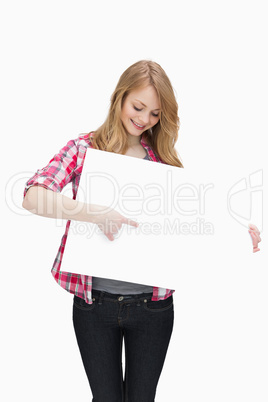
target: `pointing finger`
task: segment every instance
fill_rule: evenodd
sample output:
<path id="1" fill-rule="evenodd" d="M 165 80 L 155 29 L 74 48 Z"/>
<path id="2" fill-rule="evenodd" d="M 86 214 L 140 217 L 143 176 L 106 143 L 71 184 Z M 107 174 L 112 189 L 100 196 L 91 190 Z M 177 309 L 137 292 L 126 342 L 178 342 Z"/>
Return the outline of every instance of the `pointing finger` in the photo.
<path id="1" fill-rule="evenodd" d="M 126 218 L 124 218 L 123 223 L 126 224 L 136 227 L 140 226 L 139 225 L 139 223 L 130 219 Z"/>

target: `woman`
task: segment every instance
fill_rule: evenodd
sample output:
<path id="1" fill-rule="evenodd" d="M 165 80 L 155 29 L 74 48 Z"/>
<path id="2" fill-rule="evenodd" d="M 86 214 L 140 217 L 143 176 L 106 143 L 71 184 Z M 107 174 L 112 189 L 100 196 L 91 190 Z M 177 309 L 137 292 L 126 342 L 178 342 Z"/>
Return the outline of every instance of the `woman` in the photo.
<path id="1" fill-rule="evenodd" d="M 91 205 L 89 214 L 87 205 L 76 208 L 79 203 L 75 200 L 87 148 L 89 147 L 175 166 L 183 167 L 174 147 L 178 137 L 179 121 L 177 112 L 178 107 L 170 81 L 162 68 L 157 63 L 150 61 L 140 61 L 129 67 L 121 76 L 112 97 L 108 117 L 102 126 L 94 132 L 69 141 L 49 163 L 46 167 L 38 171 L 27 183 L 25 189 L 23 206 L 29 210 L 40 215 L 55 218 L 61 217 L 68 220 L 62 241 L 52 269 L 53 276 L 59 284 L 74 295 L 73 319 L 75 331 L 85 369 L 93 395 L 93 401 L 104 402 L 125 401 L 149 402 L 154 401 L 158 381 L 164 362 L 173 327 L 173 290 L 154 287 L 150 284 L 144 285 L 74 274 L 60 271 L 61 262 L 71 219 L 96 223 L 111 242 L 123 223 L 138 226 L 136 222 L 123 216 L 113 209 L 109 209 L 108 213 L 102 214 L 100 205 Z M 73 201 L 59 193 L 68 182 L 72 182 L 74 197 Z M 125 344 L 125 373 L 123 382 L 121 355 L 123 337 Z M 77 209 L 79 213 L 71 213 Z"/>
<path id="2" fill-rule="evenodd" d="M 137 223 L 123 216 L 113 209 L 108 209 L 108 213 L 102 214 L 102 206 L 90 205 L 90 212 L 87 205 L 80 203 L 75 200 L 87 147 L 93 148 L 135 157 L 179 167 L 183 167 L 174 147 L 178 137 L 179 122 L 178 107 L 170 81 L 162 68 L 155 62 L 143 60 L 132 65 L 121 76 L 112 97 L 108 116 L 104 124 L 95 131 L 70 141 L 51 160 L 46 167 L 38 171 L 27 183 L 25 189 L 23 206 L 34 213 L 47 217 L 68 219 L 64 235 L 52 269 L 52 273 L 56 281 L 68 291 L 74 294 L 73 315 L 74 327 L 84 366 L 93 395 L 93 401 L 104 402 L 150 402 L 154 401 L 157 385 L 164 362 L 173 327 L 173 290 L 158 288 L 150 285 L 143 285 L 64 272 L 60 270 L 62 258 L 71 220 L 83 221 L 97 224 L 109 240 L 113 241 L 116 234 L 124 223 L 137 227 Z M 59 193 L 68 182 L 72 182 L 74 199 L 63 196 Z M 125 371 L 123 380 L 122 363 L 122 344 L 123 338 L 125 343 Z"/>

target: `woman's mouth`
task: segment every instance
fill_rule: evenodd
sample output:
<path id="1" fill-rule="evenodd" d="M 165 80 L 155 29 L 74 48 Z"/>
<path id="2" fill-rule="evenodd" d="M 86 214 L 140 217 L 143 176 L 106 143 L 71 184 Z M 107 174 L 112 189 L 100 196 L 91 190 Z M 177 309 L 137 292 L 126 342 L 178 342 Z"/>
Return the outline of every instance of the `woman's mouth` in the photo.
<path id="1" fill-rule="evenodd" d="M 139 125 L 136 123 L 131 119 L 130 119 L 136 129 L 137 128 L 138 130 L 142 130 L 145 128 L 145 124 L 144 126 Z"/>

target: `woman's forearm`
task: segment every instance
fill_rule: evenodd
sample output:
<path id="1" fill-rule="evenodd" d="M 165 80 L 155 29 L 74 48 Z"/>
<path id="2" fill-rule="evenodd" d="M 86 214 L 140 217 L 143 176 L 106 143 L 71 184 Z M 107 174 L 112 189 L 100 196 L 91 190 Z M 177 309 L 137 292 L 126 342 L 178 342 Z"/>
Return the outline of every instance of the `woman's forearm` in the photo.
<path id="1" fill-rule="evenodd" d="M 45 188 L 41 186 L 36 185 L 29 188 L 25 196 L 22 206 L 31 212 L 40 216 L 58 219 L 74 220 L 95 223 L 97 216 L 105 210 L 107 211 L 107 207 L 94 204 L 88 204 L 74 200 L 57 192 Z"/>

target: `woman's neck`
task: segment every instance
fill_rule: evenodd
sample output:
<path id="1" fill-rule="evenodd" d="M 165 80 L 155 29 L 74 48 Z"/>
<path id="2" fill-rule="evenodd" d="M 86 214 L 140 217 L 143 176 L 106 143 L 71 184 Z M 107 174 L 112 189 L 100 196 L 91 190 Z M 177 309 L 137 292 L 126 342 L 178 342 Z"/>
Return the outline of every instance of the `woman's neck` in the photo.
<path id="1" fill-rule="evenodd" d="M 142 137 L 141 135 L 136 137 L 137 136 L 129 135 L 128 133 L 128 145 L 129 147 L 133 147 L 135 148 L 136 146 L 140 146 L 141 137 Z"/>

